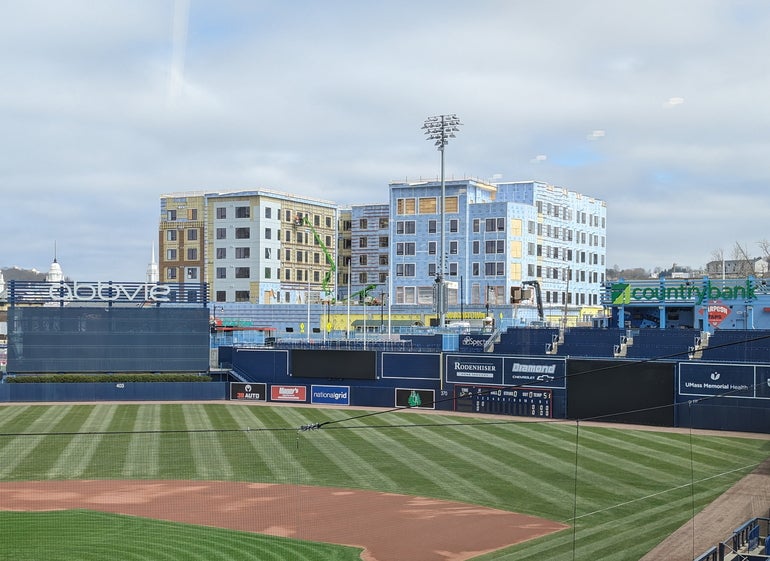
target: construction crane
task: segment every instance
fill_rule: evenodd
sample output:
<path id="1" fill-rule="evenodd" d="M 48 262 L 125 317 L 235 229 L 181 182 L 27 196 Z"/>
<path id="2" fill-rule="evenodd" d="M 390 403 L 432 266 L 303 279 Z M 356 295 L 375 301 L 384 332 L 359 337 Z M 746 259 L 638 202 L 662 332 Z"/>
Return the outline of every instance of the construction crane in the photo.
<path id="1" fill-rule="evenodd" d="M 328 268 L 322 279 L 322 290 L 328 299 L 330 292 L 329 285 L 336 271 L 336 266 L 334 258 L 318 233 L 310 222 L 309 215 L 305 214 L 302 218 L 298 218 L 295 222 L 295 225 L 303 225 L 308 227 L 312 233 L 316 242 L 323 251 Z"/>
<path id="2" fill-rule="evenodd" d="M 539 319 L 541 322 L 545 322 L 544 310 L 542 301 L 541 290 L 539 281 L 535 280 L 530 280 L 528 281 L 523 281 L 521 286 L 532 286 L 534 290 Z"/>
<path id="3" fill-rule="evenodd" d="M 535 293 L 535 301 L 537 306 L 539 321 L 544 324 L 545 320 L 544 311 L 542 300 L 540 284 L 538 280 L 529 280 L 527 281 L 522 281 L 522 286 L 520 287 L 511 287 L 511 303 L 514 304 L 514 309 L 516 310 L 519 303 L 524 299 L 530 299 L 524 292 L 523 289 L 524 286 L 532 286 Z"/>
<path id="4" fill-rule="evenodd" d="M 372 291 L 378 286 L 374 284 L 368 284 L 365 288 L 354 293 L 350 295 L 347 299 L 349 300 L 358 299 L 360 303 L 366 304 L 366 299 L 371 291 Z"/>

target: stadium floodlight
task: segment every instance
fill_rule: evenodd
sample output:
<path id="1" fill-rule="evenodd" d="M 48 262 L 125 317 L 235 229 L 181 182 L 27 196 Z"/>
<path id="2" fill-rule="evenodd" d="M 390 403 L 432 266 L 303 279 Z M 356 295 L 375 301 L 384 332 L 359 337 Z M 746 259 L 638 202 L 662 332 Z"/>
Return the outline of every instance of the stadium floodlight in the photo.
<path id="1" fill-rule="evenodd" d="M 439 328 L 443 328 L 447 310 L 446 295 L 444 283 L 446 254 L 445 253 L 445 177 L 444 150 L 450 138 L 455 138 L 455 133 L 459 131 L 459 127 L 462 123 L 455 114 L 444 114 L 427 117 L 422 127 L 428 140 L 433 141 L 441 155 L 440 164 L 440 182 L 441 186 L 440 207 L 440 236 L 439 265 L 436 272 L 436 283 L 437 307 Z"/>

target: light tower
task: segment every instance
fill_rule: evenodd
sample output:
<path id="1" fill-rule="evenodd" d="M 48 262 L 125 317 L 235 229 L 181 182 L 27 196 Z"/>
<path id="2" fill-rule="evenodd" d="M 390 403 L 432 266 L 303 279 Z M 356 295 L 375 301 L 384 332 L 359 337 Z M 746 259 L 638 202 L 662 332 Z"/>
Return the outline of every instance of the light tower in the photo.
<path id="1" fill-rule="evenodd" d="M 445 285 L 445 232 L 446 228 L 445 219 L 445 177 L 444 150 L 450 138 L 455 138 L 455 132 L 459 131 L 458 127 L 462 124 L 456 114 L 444 114 L 426 118 L 422 128 L 428 139 L 433 141 L 441 155 L 440 162 L 440 182 L 441 186 L 440 207 L 440 237 L 439 264 L 436 274 L 436 280 L 437 308 L 439 328 L 444 328 L 447 307 Z"/>

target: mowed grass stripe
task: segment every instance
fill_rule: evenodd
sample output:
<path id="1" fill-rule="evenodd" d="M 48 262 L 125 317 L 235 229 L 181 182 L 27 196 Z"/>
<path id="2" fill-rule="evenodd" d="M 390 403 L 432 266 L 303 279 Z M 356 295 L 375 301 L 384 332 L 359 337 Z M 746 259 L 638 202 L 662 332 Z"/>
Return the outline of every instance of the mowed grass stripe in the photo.
<path id="1" fill-rule="evenodd" d="M 152 479 L 159 475 L 161 447 L 161 435 L 153 431 L 160 431 L 161 425 L 160 406 L 153 404 L 136 405 L 136 413 L 132 429 L 137 432 L 130 437 L 126 454 L 126 458 L 121 471 L 122 476 L 128 478 L 145 478 Z"/>
<path id="2" fill-rule="evenodd" d="M 24 479 L 43 478 L 42 474 L 58 456 L 58 451 L 51 455 L 49 448 L 57 442 L 43 434 L 35 434 L 33 433 L 55 432 L 57 428 L 72 410 L 72 406 L 54 406 L 35 410 L 37 416 L 25 427 L 20 431 L 19 436 L 3 437 L 4 442 L 0 452 L 3 461 L 0 465 L 0 479 L 7 478 L 12 472 L 15 478 Z M 26 462 L 27 458 L 32 455 L 36 447 L 45 441 L 45 449 L 41 455 L 39 461 Z M 57 437 L 60 448 L 66 445 L 69 438 Z M 26 463 L 26 469 L 18 468 Z"/>
<path id="3" fill-rule="evenodd" d="M 415 436 L 423 429 L 416 426 L 412 428 L 394 428 L 375 432 L 374 444 L 391 454 L 395 454 L 403 458 L 409 466 L 411 471 L 421 474 L 425 478 L 433 482 L 433 486 L 440 491 L 435 496 L 445 498 L 456 498 L 461 489 L 461 500 L 466 501 L 472 500 L 481 504 L 499 504 L 497 494 L 489 491 L 475 482 L 475 478 L 471 479 L 458 474 L 453 467 L 445 467 L 444 462 L 446 456 L 441 449 L 423 438 Z M 403 425 L 403 420 L 396 416 L 386 415 L 379 418 L 393 425 Z"/>
<path id="4" fill-rule="evenodd" d="M 532 449 L 516 441 L 509 441 L 487 429 L 467 425 L 460 427 L 447 427 L 443 429 L 431 429 L 435 433 L 442 432 L 447 434 L 439 438 L 446 447 L 456 446 L 460 454 L 478 459 L 477 468 L 491 473 L 482 477 L 486 484 L 496 486 L 501 479 L 505 485 L 514 487 L 516 496 L 523 494 L 530 498 L 525 501 L 529 508 L 525 511 L 533 514 L 553 516 L 553 513 L 563 511 L 572 504 L 574 485 L 574 454 L 560 455 L 552 454 L 546 463 L 531 457 Z"/>
<path id="5" fill-rule="evenodd" d="M 242 433 L 247 446 L 242 447 L 241 453 L 250 457 L 253 466 L 252 471 L 246 479 L 260 481 L 270 481 L 278 483 L 296 483 L 300 481 L 306 481 L 312 478 L 311 472 L 295 459 L 297 454 L 296 435 L 295 431 L 275 430 L 255 430 Z M 257 407 L 230 406 L 226 408 L 235 423 L 244 429 L 265 427 L 264 419 L 260 418 L 267 408 Z M 281 423 L 281 427 L 286 427 L 285 423 Z M 278 429 L 278 422 L 274 426 Z"/>
<path id="6" fill-rule="evenodd" d="M 186 431 L 184 412 L 180 404 L 162 406 L 160 412 L 161 431 L 160 438 L 160 452 L 158 460 L 158 476 L 163 479 L 194 479 L 196 475 L 195 468 L 195 463 L 188 433 L 181 431 Z"/>
<path id="7" fill-rule="evenodd" d="M 526 455 L 540 464 L 547 464 L 553 460 L 547 456 L 547 450 L 568 450 L 572 458 L 567 460 L 572 466 L 573 475 L 575 470 L 575 462 L 578 462 L 578 483 L 583 486 L 583 492 L 592 494 L 601 502 L 611 499 L 612 495 L 631 493 L 636 494 L 641 484 L 656 486 L 659 475 L 657 469 L 647 470 L 643 464 L 618 460 L 626 455 L 609 445 L 604 446 L 602 441 L 591 438 L 590 428 L 562 427 L 556 427 L 556 423 L 520 423 L 515 426 L 501 425 L 500 429 L 513 435 L 514 440 L 528 445 Z"/>
<path id="8" fill-rule="evenodd" d="M 234 472 L 223 451 L 219 433 L 215 431 L 213 426 L 204 407 L 198 404 L 188 404 L 183 406 L 183 414 L 188 428 L 195 430 L 211 430 L 211 432 L 190 432 L 188 436 L 194 462 L 194 468 L 197 476 L 201 478 L 226 479 L 232 479 Z"/>
<path id="9" fill-rule="evenodd" d="M 20 417 L 30 415 L 30 406 L 28 405 L 23 406 L 15 405 L 5 405 L 0 407 L 0 433 L 19 432 L 19 424 L 15 421 Z"/>
<path id="10" fill-rule="evenodd" d="M 298 448 L 300 456 L 304 458 L 319 458 L 312 461 L 314 478 L 318 478 L 322 474 L 321 479 L 326 480 L 336 472 L 345 475 L 336 477 L 341 481 L 347 481 L 347 486 L 366 488 L 371 488 L 371 480 L 380 481 L 389 489 L 399 487 L 387 474 L 380 471 L 376 462 L 361 455 L 358 450 L 352 447 L 348 431 L 331 431 L 320 429 L 311 431 L 298 432 L 297 437 Z M 298 427 L 318 421 L 309 419 L 301 409 L 289 408 L 282 408 L 281 413 L 288 424 L 293 424 Z M 306 450 L 307 446 L 313 447 L 311 451 Z"/>
<path id="11" fill-rule="evenodd" d="M 716 436 L 701 439 L 697 434 L 694 439 L 687 434 L 665 433 L 657 433 L 649 431 L 629 431 L 628 435 L 619 433 L 613 438 L 624 439 L 630 447 L 635 445 L 646 451 L 648 455 L 658 455 L 661 451 L 679 459 L 690 467 L 691 458 L 694 472 L 702 476 L 714 473 L 713 467 L 717 461 L 720 466 L 731 465 L 738 467 L 743 464 L 742 454 L 747 444 L 752 445 L 747 439 L 731 438 Z"/>
<path id="12" fill-rule="evenodd" d="M 54 463 L 45 476 L 49 479 L 62 478 L 77 478 L 81 476 L 92 460 L 104 434 L 77 434 L 71 438 Z M 93 407 L 81 426 L 79 427 L 78 432 L 87 433 L 102 433 L 107 430 L 118 407 L 117 405 L 106 405 L 100 404 Z"/>

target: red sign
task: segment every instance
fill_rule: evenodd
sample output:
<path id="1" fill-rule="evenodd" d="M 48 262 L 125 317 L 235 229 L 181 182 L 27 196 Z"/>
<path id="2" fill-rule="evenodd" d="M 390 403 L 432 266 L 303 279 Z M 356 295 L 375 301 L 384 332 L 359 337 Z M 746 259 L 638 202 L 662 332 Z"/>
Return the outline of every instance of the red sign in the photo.
<path id="1" fill-rule="evenodd" d="M 718 327 L 727 317 L 730 313 L 730 308 L 719 301 L 714 301 L 708 304 L 708 323 L 714 327 Z"/>
<path id="2" fill-rule="evenodd" d="M 291 386 L 271 385 L 271 401 L 285 401 L 306 402 L 306 386 Z"/>

